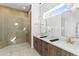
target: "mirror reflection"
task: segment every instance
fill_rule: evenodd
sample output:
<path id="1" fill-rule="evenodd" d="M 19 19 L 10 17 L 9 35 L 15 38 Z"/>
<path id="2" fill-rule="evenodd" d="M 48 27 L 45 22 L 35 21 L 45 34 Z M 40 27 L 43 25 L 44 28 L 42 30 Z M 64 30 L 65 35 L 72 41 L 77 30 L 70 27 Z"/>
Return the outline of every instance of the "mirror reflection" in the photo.
<path id="1" fill-rule="evenodd" d="M 67 12 L 62 14 L 61 19 L 61 32 L 62 30 L 61 35 L 64 36 L 70 36 L 76 38 L 78 38 L 79 36 L 79 22 L 78 17 L 79 19 L 78 14 L 79 16 L 78 12 L 73 11 L 75 12 L 69 11 Z"/>

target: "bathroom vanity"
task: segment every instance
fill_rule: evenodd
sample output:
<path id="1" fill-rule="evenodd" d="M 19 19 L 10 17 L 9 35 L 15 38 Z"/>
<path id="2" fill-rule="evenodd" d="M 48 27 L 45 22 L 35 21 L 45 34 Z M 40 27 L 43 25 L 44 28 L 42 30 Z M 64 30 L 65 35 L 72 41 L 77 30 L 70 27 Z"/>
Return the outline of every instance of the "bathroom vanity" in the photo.
<path id="1" fill-rule="evenodd" d="M 41 38 L 39 38 L 35 36 L 33 37 L 34 41 L 34 47 L 38 53 L 42 56 L 75 56 L 75 54 L 71 53 L 71 52 L 64 49 L 61 48 L 63 47 L 60 47 L 56 45 L 55 46 L 56 40 L 55 42 L 51 42 L 48 40 Z M 60 41 L 59 43 L 61 44 Z M 51 44 L 52 43 L 54 44 Z"/>

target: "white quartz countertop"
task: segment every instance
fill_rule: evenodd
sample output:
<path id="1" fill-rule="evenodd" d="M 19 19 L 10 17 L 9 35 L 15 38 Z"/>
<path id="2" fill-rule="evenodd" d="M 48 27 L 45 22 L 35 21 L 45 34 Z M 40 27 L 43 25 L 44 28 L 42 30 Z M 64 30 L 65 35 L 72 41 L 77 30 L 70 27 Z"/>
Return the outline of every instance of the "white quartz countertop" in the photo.
<path id="1" fill-rule="evenodd" d="M 78 39 L 76 40 L 74 39 L 74 43 L 72 44 L 66 42 L 65 38 L 64 37 L 60 37 L 58 41 L 54 41 L 54 42 L 48 41 L 56 37 L 52 37 L 52 38 L 40 38 L 40 36 L 39 35 L 32 35 L 44 41 L 49 43 L 64 50 L 65 50 L 75 55 L 79 56 L 79 40 Z M 57 38 L 57 37 L 56 38 Z"/>

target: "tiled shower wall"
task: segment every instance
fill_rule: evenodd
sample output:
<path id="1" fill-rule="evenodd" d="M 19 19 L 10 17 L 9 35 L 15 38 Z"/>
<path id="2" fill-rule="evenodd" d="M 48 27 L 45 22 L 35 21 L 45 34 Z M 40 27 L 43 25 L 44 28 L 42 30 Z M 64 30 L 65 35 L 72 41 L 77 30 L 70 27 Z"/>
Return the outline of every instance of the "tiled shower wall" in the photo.
<path id="1" fill-rule="evenodd" d="M 30 29 L 29 31 L 30 28 L 30 20 L 28 16 L 26 15 L 24 16 L 20 15 L 16 15 L 9 13 L 1 12 L 0 15 L 0 48 L 4 47 L 8 45 L 20 43 L 26 42 L 28 38 L 29 37 L 31 37 L 26 35 L 30 35 L 29 34 Z"/>

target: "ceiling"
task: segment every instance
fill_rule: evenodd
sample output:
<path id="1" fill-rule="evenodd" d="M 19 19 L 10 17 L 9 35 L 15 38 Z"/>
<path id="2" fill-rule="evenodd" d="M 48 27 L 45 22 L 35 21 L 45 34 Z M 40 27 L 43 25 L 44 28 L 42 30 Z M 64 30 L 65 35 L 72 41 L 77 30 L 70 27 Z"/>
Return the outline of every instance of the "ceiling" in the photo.
<path id="1" fill-rule="evenodd" d="M 43 12 L 46 12 L 51 9 L 59 5 L 61 3 L 45 3 L 41 5 L 41 8 Z"/>
<path id="2" fill-rule="evenodd" d="M 3 6 L 16 9 L 19 10 L 27 12 L 31 9 L 31 4 L 27 3 L 0 3 L 0 6 Z"/>
<path id="3" fill-rule="evenodd" d="M 45 3 L 40 5 L 42 6 L 40 7 L 41 9 L 41 15 L 42 15 L 50 10 L 55 7 L 59 5 L 61 3 Z"/>

